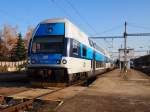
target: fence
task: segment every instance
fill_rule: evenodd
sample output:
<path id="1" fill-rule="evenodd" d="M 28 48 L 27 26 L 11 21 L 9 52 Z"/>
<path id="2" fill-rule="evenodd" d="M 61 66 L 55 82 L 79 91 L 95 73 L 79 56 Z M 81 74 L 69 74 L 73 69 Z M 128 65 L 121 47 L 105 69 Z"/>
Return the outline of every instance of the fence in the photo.
<path id="1" fill-rule="evenodd" d="M 23 61 L 11 62 L 4 61 L 0 61 L 0 66 L 5 67 L 3 66 L 8 67 L 16 67 L 20 65 L 24 64 L 28 61 L 24 60 Z"/>

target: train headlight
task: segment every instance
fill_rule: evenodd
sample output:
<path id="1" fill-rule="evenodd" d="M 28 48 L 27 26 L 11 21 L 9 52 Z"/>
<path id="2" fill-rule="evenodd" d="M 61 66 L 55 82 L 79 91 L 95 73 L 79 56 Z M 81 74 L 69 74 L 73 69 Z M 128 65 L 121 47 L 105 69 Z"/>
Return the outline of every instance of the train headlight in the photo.
<path id="1" fill-rule="evenodd" d="M 31 62 L 30 58 L 28 58 L 27 63 L 30 64 Z"/>
<path id="2" fill-rule="evenodd" d="M 56 63 L 59 64 L 62 62 L 59 60 L 57 60 Z"/>
<path id="3" fill-rule="evenodd" d="M 33 60 L 31 61 L 33 65 L 36 61 L 34 60 Z"/>
<path id="4" fill-rule="evenodd" d="M 63 64 L 67 64 L 67 60 L 65 59 L 63 59 L 62 62 Z"/>

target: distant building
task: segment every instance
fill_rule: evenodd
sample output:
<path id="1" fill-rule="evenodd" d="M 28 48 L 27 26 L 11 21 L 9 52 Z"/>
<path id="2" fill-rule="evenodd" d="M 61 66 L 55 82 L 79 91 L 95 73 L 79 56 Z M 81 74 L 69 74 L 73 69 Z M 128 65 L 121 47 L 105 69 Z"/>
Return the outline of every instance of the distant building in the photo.
<path id="1" fill-rule="evenodd" d="M 125 56 L 125 50 L 123 49 L 119 49 L 119 57 L 120 65 L 120 69 L 124 68 Z M 127 49 L 126 54 L 127 52 L 126 62 L 127 60 L 127 68 L 130 69 L 130 58 L 131 60 L 134 56 L 134 49 Z"/>

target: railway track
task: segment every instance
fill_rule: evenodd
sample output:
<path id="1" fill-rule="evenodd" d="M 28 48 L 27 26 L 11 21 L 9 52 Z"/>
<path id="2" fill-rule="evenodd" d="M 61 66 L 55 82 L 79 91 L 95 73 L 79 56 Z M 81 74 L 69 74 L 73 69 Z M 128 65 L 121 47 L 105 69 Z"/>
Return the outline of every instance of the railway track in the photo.
<path id="1" fill-rule="evenodd" d="M 32 112 L 33 106 L 37 98 L 50 94 L 54 92 L 56 92 L 65 88 L 51 88 L 49 89 L 31 89 L 21 92 L 11 95 L 7 96 L 1 96 L 1 100 L 0 101 L 1 103 L 0 108 L 0 112 L 12 112 L 27 111 Z"/>
<path id="2" fill-rule="evenodd" d="M 43 112 L 38 110 L 43 107 L 41 106 L 49 104 L 50 105 L 54 105 L 51 107 L 53 111 L 54 110 L 59 107 L 58 106 L 62 104 L 62 99 L 69 98 L 75 95 L 79 92 L 85 89 L 86 87 L 77 86 L 82 84 L 85 82 L 78 82 L 71 86 L 67 87 L 52 87 L 44 89 L 34 88 L 29 88 L 26 90 L 14 93 L 11 94 L 13 95 L 8 94 L 4 95 L 0 95 L 0 112 L 18 112 L 22 111 L 31 112 Z M 51 108 L 46 108 L 49 109 Z M 45 110 L 45 107 L 44 108 Z"/>

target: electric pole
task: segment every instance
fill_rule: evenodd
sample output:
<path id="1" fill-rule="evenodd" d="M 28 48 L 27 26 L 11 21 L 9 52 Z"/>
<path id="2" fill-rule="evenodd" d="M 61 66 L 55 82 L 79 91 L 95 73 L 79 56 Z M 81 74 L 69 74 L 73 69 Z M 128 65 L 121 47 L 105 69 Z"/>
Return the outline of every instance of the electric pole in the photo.
<path id="1" fill-rule="evenodd" d="M 124 38 L 124 71 L 127 72 L 127 22 L 125 20 L 125 24 L 123 25 L 125 25 Z"/>

